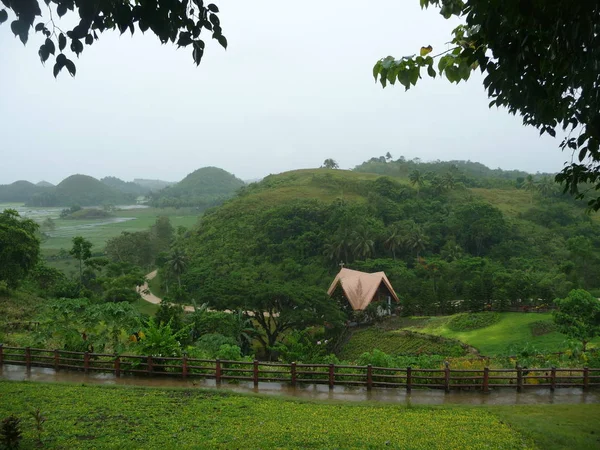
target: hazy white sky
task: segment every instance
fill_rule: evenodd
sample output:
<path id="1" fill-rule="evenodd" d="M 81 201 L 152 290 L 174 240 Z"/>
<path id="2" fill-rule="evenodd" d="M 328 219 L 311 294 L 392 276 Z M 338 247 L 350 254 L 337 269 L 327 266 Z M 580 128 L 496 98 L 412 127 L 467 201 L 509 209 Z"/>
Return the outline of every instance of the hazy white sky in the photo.
<path id="1" fill-rule="evenodd" d="M 559 151 L 558 140 L 539 136 L 535 129 L 522 127 L 520 118 L 509 115 L 505 110 L 488 109 L 488 100 L 479 75 L 456 87 L 443 80 L 423 80 L 407 93 L 399 86 L 384 89 L 372 79 L 372 66 L 379 57 L 410 55 L 424 45 L 434 45 L 434 52 L 445 49 L 453 23 L 444 20 L 435 9 L 422 11 L 417 0 L 379 0 L 375 2 L 340 0 L 294 2 L 278 0 L 216 1 L 229 47 L 226 51 L 210 39 L 200 68 L 192 63 L 191 50 L 161 45 L 154 35 L 105 34 L 76 61 L 78 72 L 74 80 L 66 72 L 54 80 L 51 65 L 42 66 L 36 53 L 42 37 L 35 33 L 25 48 L 10 31 L 9 21 L 0 27 L 0 184 L 21 180 L 58 182 L 73 172 L 99 177 L 110 175 L 129 180 L 136 178 L 157 178 L 177 181 L 195 169 L 209 165 L 219 166 L 246 180 L 297 168 L 318 167 L 325 158 L 335 158 L 342 168 L 350 168 L 371 157 L 386 154 L 425 159 L 470 159 L 494 167 L 525 169 L 529 171 L 558 171 L 570 156 Z"/>

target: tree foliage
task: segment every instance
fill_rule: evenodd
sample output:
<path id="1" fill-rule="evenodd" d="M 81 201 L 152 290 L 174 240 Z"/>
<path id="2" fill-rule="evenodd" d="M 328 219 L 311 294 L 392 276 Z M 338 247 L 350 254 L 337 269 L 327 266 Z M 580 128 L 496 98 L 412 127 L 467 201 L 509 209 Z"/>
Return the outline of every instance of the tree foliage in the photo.
<path id="1" fill-rule="evenodd" d="M 421 7 L 436 6 L 445 18 L 457 17 L 464 22 L 454 29 L 450 40 L 451 48 L 432 57 L 432 46 L 421 47 L 419 54 L 400 58 L 389 56 L 378 61 L 373 68 L 373 75 L 384 87 L 397 81 L 407 89 L 417 84 L 423 70 L 431 77 L 444 76 L 452 83 L 468 80 L 473 70 L 479 69 L 485 76 L 483 83 L 491 100 L 490 106 L 506 107 L 510 113 L 522 115 L 523 122 L 553 136 L 562 130 L 568 133 L 560 148 L 574 152 L 578 160 L 566 166 L 556 179 L 565 184 L 565 189 L 580 198 L 584 198 L 586 185 L 591 182 L 596 190 L 600 189 L 600 100 L 597 95 L 600 84 L 600 73 L 596 66 L 600 56 L 600 5 L 595 1 L 565 2 L 560 0 L 496 1 L 476 0 L 420 0 Z M 589 199 L 589 206 L 596 210 L 600 209 L 600 197 Z"/>
<path id="2" fill-rule="evenodd" d="M 559 309 L 554 314 L 554 320 L 559 331 L 573 339 L 581 341 L 584 351 L 586 350 L 586 346 L 589 341 L 600 334 L 600 301 L 585 290 L 580 289 L 576 290 L 572 290 L 566 298 L 554 300 Z"/>
<path id="3" fill-rule="evenodd" d="M 32 30 L 42 35 L 43 42 L 39 48 L 38 53 L 42 63 L 46 63 L 52 54 L 54 59 L 53 72 L 55 77 L 65 68 L 74 77 L 76 73 L 76 67 L 72 59 L 67 58 L 69 52 L 79 57 L 86 46 L 90 46 L 98 39 L 100 34 L 106 31 L 118 31 L 122 34 L 128 31 L 133 35 L 137 28 L 143 33 L 149 31 L 156 35 L 163 45 L 170 42 L 180 47 L 192 48 L 193 61 L 199 66 L 204 54 L 206 32 L 212 33 L 212 38 L 217 40 L 222 47 L 227 48 L 227 40 L 223 34 L 218 15 L 219 9 L 214 3 L 207 4 L 202 0 L 135 0 L 107 1 L 47 0 L 1 0 L 6 9 L 0 9 L 0 24 L 12 18 L 10 25 L 12 32 L 26 45 Z M 76 24 L 65 32 L 56 22 L 64 17 L 60 24 Z"/>
<path id="4" fill-rule="evenodd" d="M 10 209 L 6 209 L 0 215 L 0 281 L 4 281 L 9 287 L 16 287 L 37 264 L 40 250 L 40 243 L 36 235 L 39 226 L 33 221 L 29 219 L 21 219 L 17 211 Z"/>

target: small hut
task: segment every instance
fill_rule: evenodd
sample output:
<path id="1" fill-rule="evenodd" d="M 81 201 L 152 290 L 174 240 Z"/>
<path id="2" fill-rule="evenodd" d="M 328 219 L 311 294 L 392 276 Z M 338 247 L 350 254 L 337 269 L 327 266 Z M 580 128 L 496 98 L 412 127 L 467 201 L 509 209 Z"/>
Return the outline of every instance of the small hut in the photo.
<path id="1" fill-rule="evenodd" d="M 343 268 L 342 268 L 333 281 L 328 290 L 328 296 L 334 296 L 338 291 L 346 299 L 354 311 L 363 311 L 372 303 L 377 303 L 381 311 L 391 312 L 392 301 L 399 303 L 399 300 L 390 282 L 384 272 L 369 273 Z"/>

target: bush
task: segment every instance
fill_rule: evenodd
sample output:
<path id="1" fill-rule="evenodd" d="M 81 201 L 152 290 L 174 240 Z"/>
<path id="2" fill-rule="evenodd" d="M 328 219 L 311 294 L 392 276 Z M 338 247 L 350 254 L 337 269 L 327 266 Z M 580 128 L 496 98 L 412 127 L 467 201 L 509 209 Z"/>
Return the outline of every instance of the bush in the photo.
<path id="1" fill-rule="evenodd" d="M 453 331 L 468 331 L 478 329 L 485 328 L 499 322 L 500 318 L 500 314 L 496 312 L 481 312 L 479 313 L 466 313 L 455 315 L 447 324 L 448 328 Z"/>
<path id="2" fill-rule="evenodd" d="M 196 348 L 206 353 L 211 359 L 220 358 L 221 350 L 225 353 L 233 352 L 230 348 L 222 349 L 222 347 L 236 347 L 241 352 L 240 348 L 236 344 L 235 339 L 216 333 L 204 334 L 199 338 L 195 345 Z M 227 357 L 222 359 L 228 359 Z"/>
<path id="3" fill-rule="evenodd" d="M 2 444 L 3 448 L 9 449 L 18 449 L 20 445 L 21 437 L 20 420 L 16 415 L 12 415 L 2 420 L 2 425 L 0 429 L 0 441 Z"/>
<path id="4" fill-rule="evenodd" d="M 533 336 L 539 336 L 547 334 L 556 331 L 556 325 L 553 321 L 548 320 L 544 321 L 536 321 L 529 324 L 530 329 Z"/>

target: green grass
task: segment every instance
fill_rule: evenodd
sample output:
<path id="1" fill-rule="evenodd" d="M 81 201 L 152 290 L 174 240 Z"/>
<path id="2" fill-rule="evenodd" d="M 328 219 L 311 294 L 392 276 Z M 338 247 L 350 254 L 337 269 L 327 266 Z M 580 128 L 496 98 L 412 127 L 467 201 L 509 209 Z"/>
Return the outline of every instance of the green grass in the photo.
<path id="1" fill-rule="evenodd" d="M 455 342 L 428 336 L 422 336 L 415 333 L 407 333 L 400 330 L 388 331 L 384 327 L 376 326 L 366 328 L 354 331 L 348 341 L 344 346 L 339 356 L 343 360 L 354 361 L 364 353 L 377 349 L 391 355 L 413 355 L 430 354 L 454 356 L 460 356 L 464 355 L 468 352 Z"/>
<path id="2" fill-rule="evenodd" d="M 565 349 L 567 337 L 555 331 L 544 334 L 533 336 L 531 324 L 538 321 L 547 320 L 552 320 L 552 315 L 548 313 L 500 313 L 500 320 L 496 323 L 487 327 L 466 331 L 454 331 L 449 328 L 449 317 L 433 317 L 425 324 L 420 327 L 412 327 L 420 332 L 459 340 L 479 350 L 482 354 L 491 356 L 500 355 L 508 355 L 512 346 L 524 347 L 527 343 L 544 352 L 555 352 Z"/>
<path id="3" fill-rule="evenodd" d="M 159 308 L 159 305 L 153 304 L 146 301 L 140 298 L 133 303 L 132 302 L 132 306 L 139 312 L 146 315 L 153 316 L 155 315 Z"/>
<path id="4" fill-rule="evenodd" d="M 520 433 L 493 414 L 493 408 L 464 408 L 400 407 L 389 405 L 333 403 L 319 403 L 233 394 L 195 389 L 163 389 L 44 384 L 0 381 L 0 418 L 14 413 L 21 417 L 24 436 L 23 449 L 35 448 L 34 423 L 28 412 L 38 407 L 47 419 L 42 436 L 45 448 L 239 448 L 383 448 L 424 449 L 533 448 L 534 434 L 525 440 Z M 589 405 L 588 410 L 597 414 L 598 405 Z M 585 421 L 591 422 L 595 416 L 591 415 Z M 556 414 L 556 420 L 562 421 L 563 417 Z"/>
<path id="5" fill-rule="evenodd" d="M 182 226 L 189 228 L 197 223 L 199 215 L 189 210 L 183 209 L 179 210 L 171 208 L 146 208 L 144 209 L 137 209 L 117 211 L 114 214 L 115 218 L 125 218 L 132 219 L 124 222 L 108 223 L 113 218 L 105 219 L 83 220 L 56 219 L 56 229 L 50 238 L 43 242 L 42 249 L 47 256 L 54 253 L 61 249 L 70 249 L 72 245 L 72 240 L 74 236 L 80 235 L 91 241 L 94 246 L 94 250 L 101 250 L 109 239 L 117 236 L 125 231 L 129 232 L 144 231 L 154 224 L 157 217 L 163 215 L 168 217 L 174 227 Z"/>

